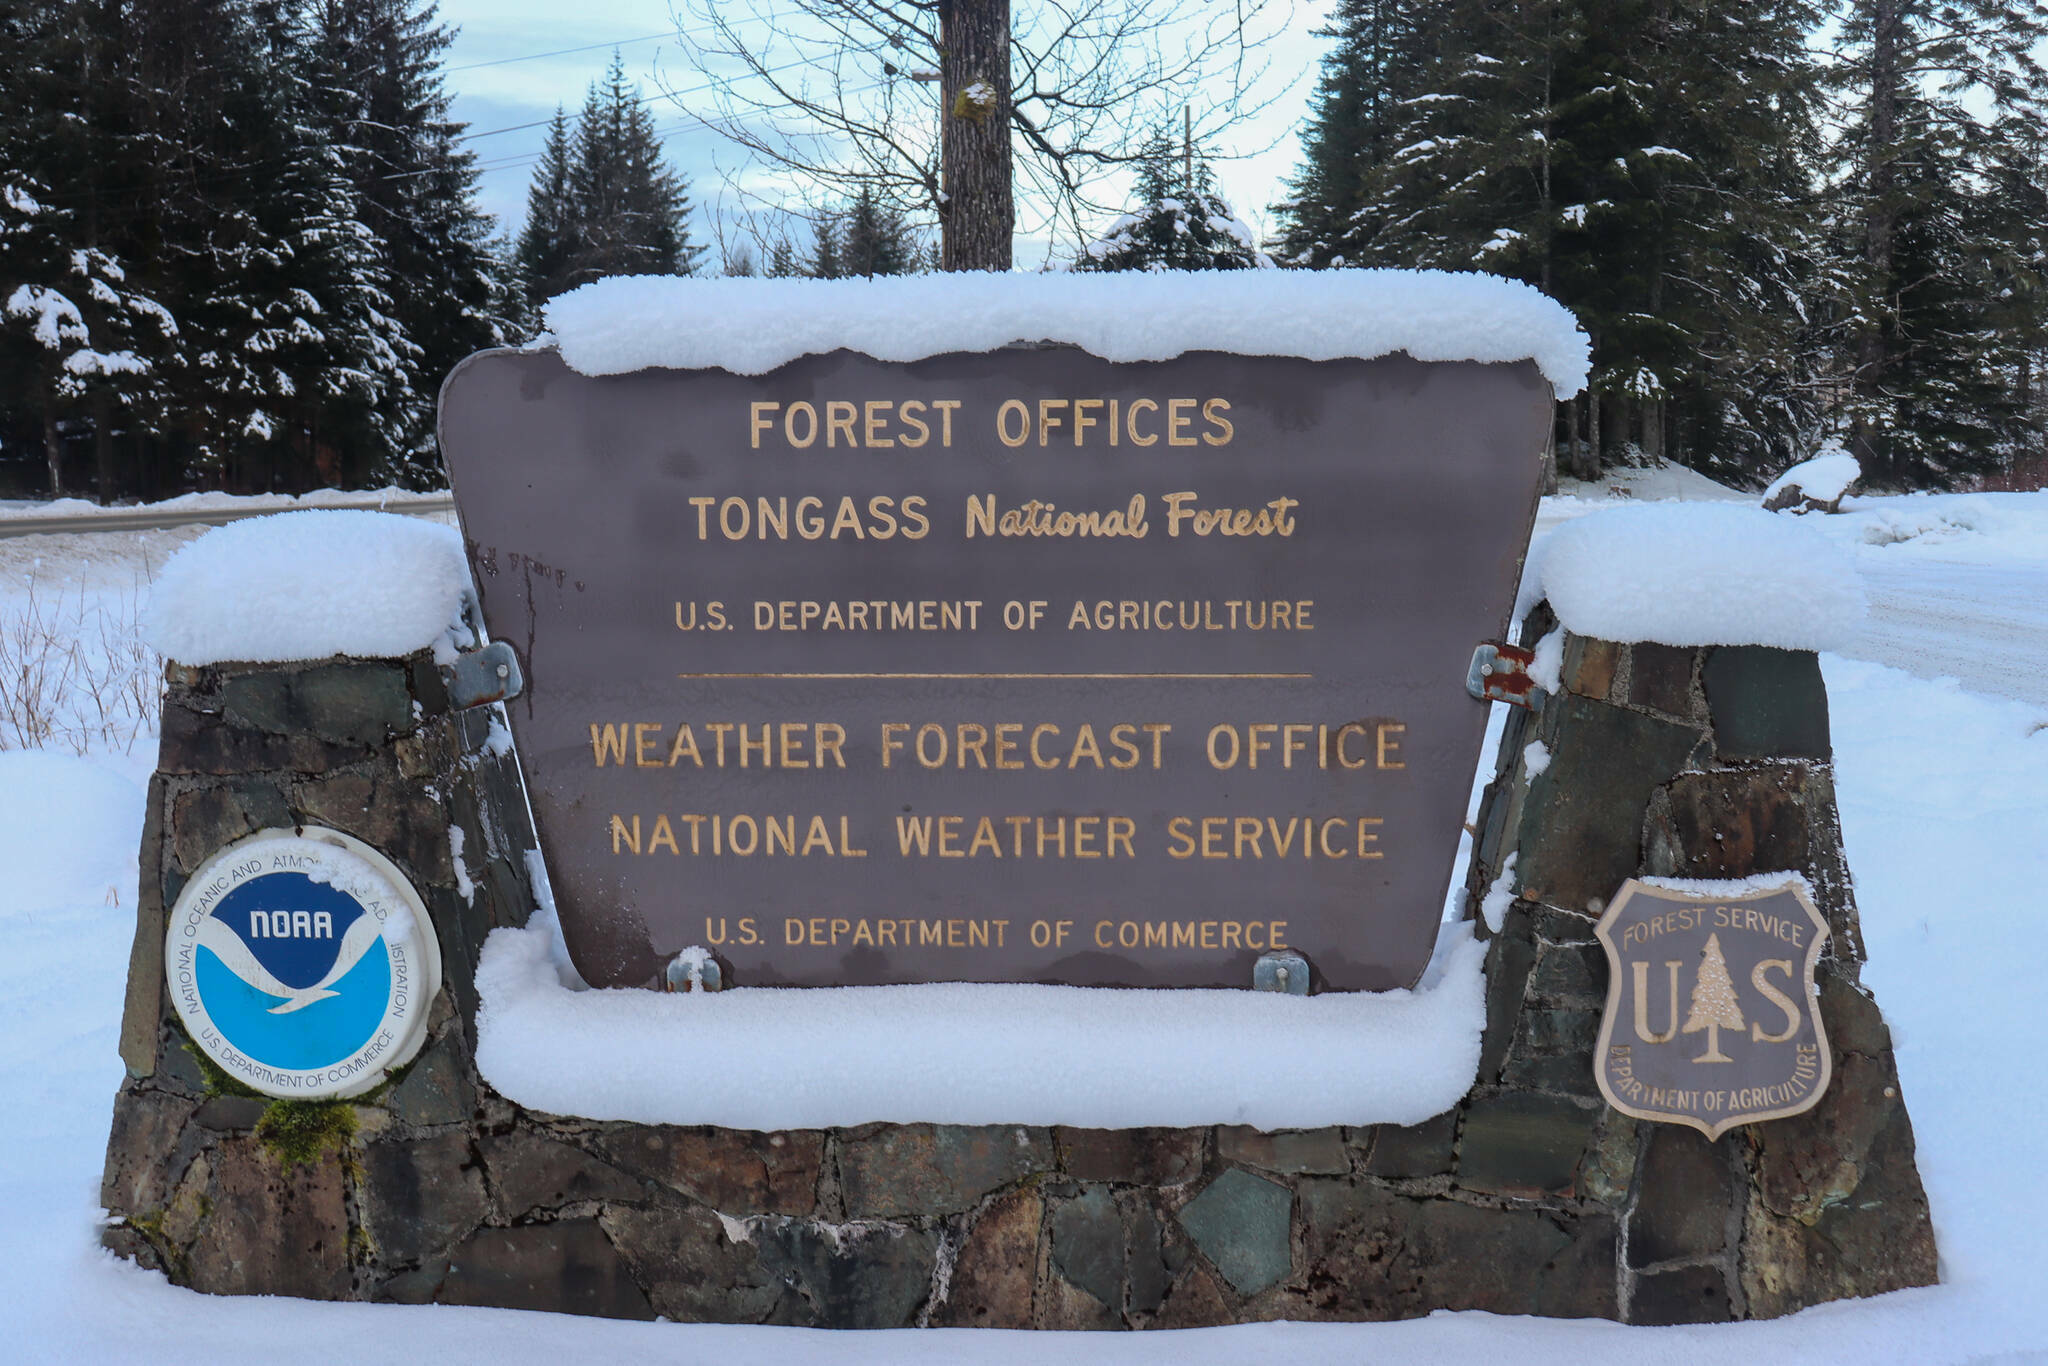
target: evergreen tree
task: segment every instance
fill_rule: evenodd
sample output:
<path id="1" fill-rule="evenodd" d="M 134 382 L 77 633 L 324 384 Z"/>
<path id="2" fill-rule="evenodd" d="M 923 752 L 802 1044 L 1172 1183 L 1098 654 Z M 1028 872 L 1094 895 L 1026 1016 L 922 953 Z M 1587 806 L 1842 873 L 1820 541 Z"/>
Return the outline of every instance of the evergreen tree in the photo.
<path id="1" fill-rule="evenodd" d="M 526 219 L 516 252 L 535 305 L 569 287 L 569 271 L 576 247 L 576 216 L 570 189 L 570 130 L 564 110 L 558 104 L 528 192 Z"/>
<path id="2" fill-rule="evenodd" d="M 99 495 L 161 495 L 192 484 L 248 489 L 439 477 L 430 442 L 435 381 L 462 353 L 510 337 L 520 302 L 472 199 L 473 165 L 456 147 L 437 68 L 448 35 L 417 0 L 164 0 L 144 6 L 104 0 L 10 0 L 0 6 L 0 160 L 0 190 L 0 442 L 45 445 L 62 481 L 65 444 L 91 450 Z"/>
<path id="3" fill-rule="evenodd" d="M 1783 464 L 1818 428 L 1811 360 L 1817 347 L 1800 320 L 1819 265 L 1807 168 L 1816 140 L 1814 67 L 1804 45 L 1815 15 L 1805 0 L 1765 0 L 1735 8 L 1704 0 L 1441 0 L 1406 15 L 1407 53 L 1428 52 L 1420 77 L 1402 69 L 1403 96 L 1378 134 L 1383 151 L 1363 158 L 1363 189 L 1355 201 L 1299 204 L 1289 213 L 1299 239 L 1324 214 L 1342 222 L 1342 238 L 1290 241 L 1292 255 L 1364 265 L 1485 270 L 1528 281 L 1573 309 L 1594 340 L 1592 392 L 1564 411 L 1564 448 L 1582 476 L 1633 449 L 1652 461 L 1670 451 L 1727 477 Z M 1325 106 L 1335 115 L 1346 63 L 1326 68 Z M 1311 161 L 1296 185 L 1327 194 L 1331 172 Z"/>
<path id="4" fill-rule="evenodd" d="M 786 237 L 778 237 L 771 249 L 767 273 L 768 278 L 786 278 L 798 276 L 805 273 L 797 261 L 793 248 Z"/>
<path id="5" fill-rule="evenodd" d="M 1995 466 L 2030 436 L 2032 344 L 2040 339 L 2043 286 L 2037 220 L 2024 216 L 2036 199 L 2045 78 L 2036 54 L 2048 30 L 2039 6 L 2007 0 L 1853 0 L 1843 30 L 1847 58 L 1836 75 L 1852 116 L 1838 147 L 1836 191 L 1847 211 L 1837 225 L 1847 281 L 1840 303 L 1842 354 L 1852 386 L 1847 410 L 1849 444 L 1872 487 L 1946 486 Z M 1990 104 L 1989 119 L 1971 110 L 1973 98 Z"/>
<path id="6" fill-rule="evenodd" d="M 1380 226 L 1367 205 L 1367 187 L 1398 146 L 1393 140 L 1409 118 L 1410 100 L 1422 94 L 1422 83 L 1430 67 L 1430 41 L 1446 7 L 1421 0 L 1340 0 L 1330 28 L 1317 32 L 1336 41 L 1322 62 L 1322 73 L 1304 133 L 1302 164 L 1288 184 L 1289 200 L 1277 206 L 1280 228 L 1276 251 L 1284 265 L 1319 267 L 1355 262 Z"/>
<path id="7" fill-rule="evenodd" d="M 899 211 L 878 204 L 870 187 L 863 186 L 845 215 L 839 230 L 840 268 L 845 275 L 869 277 L 911 274 L 916 268 L 919 250 Z"/>
<path id="8" fill-rule="evenodd" d="M 805 266 L 804 274 L 815 279 L 837 279 L 845 274 L 842 261 L 839 223 L 834 216 L 825 213 L 814 222 L 814 240 L 811 255 Z"/>
<path id="9" fill-rule="evenodd" d="M 1195 149 L 1177 147 L 1171 135 L 1160 129 L 1147 142 L 1138 168 L 1136 194 L 1140 208 L 1115 220 L 1100 238 L 1084 247 L 1074 266 L 1078 271 L 1219 270 L 1266 267 L 1274 264 L 1258 248 L 1253 235 L 1214 189 L 1211 168 Z"/>
<path id="10" fill-rule="evenodd" d="M 686 221 L 690 206 L 683 180 L 665 166 L 653 122 L 635 87 L 626 83 L 622 61 L 616 54 L 603 82 L 592 86 L 576 132 L 570 178 L 575 244 L 566 277 L 571 286 L 613 274 L 692 274 L 703 248 L 692 242 Z"/>
<path id="11" fill-rule="evenodd" d="M 433 444 L 434 401 L 440 379 L 467 353 L 516 338 L 499 266 L 490 253 L 491 221 L 475 206 L 476 158 L 456 141 L 464 126 L 449 119 L 450 97 L 443 87 L 439 65 L 454 33 L 439 22 L 433 0 L 315 0 L 311 22 L 322 57 L 322 140 L 341 148 L 367 225 L 386 261 L 392 318 L 415 348 L 420 383 L 393 388 L 386 399 L 393 440 L 375 467 L 350 474 L 422 484 L 441 478 Z"/>

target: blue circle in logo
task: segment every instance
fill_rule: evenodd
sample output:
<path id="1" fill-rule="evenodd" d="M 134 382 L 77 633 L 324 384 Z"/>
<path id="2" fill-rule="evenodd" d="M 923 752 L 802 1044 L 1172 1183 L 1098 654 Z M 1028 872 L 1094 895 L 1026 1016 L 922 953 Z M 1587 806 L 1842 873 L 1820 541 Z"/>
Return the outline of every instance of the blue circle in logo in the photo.
<path id="1" fill-rule="evenodd" d="M 385 1012 L 392 979 L 390 954 L 381 936 L 368 926 L 352 937 L 348 930 L 362 923 L 366 912 L 349 894 L 297 872 L 278 872 L 235 888 L 215 908 L 212 918 L 233 932 L 266 975 L 253 981 L 237 973 L 210 944 L 202 943 L 196 954 L 199 992 L 211 1019 L 229 1043 L 257 1061 L 276 1068 L 308 1070 L 350 1055 L 371 1040 Z M 344 949 L 355 952 L 354 961 L 343 961 Z"/>

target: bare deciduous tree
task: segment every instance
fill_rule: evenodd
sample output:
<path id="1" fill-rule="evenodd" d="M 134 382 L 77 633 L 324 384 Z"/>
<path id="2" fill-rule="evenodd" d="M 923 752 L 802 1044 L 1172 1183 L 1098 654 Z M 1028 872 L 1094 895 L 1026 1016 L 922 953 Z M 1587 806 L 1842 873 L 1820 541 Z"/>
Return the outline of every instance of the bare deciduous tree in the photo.
<path id="1" fill-rule="evenodd" d="M 945 270 L 1008 270 L 1017 205 L 1022 202 L 1034 228 L 1087 240 L 1086 220 L 1114 210 L 1114 202 L 1098 196 L 1106 177 L 1141 158 L 1145 133 L 1166 111 L 1192 110 L 1194 138 L 1210 138 L 1267 103 L 1265 47 L 1284 27 L 1294 0 L 1249 0 L 1189 6 L 1182 0 L 1056 0 L 1012 6 L 1011 0 L 794 0 L 771 16 L 742 16 L 717 0 L 684 0 L 683 48 L 708 87 L 709 104 L 694 115 L 808 194 L 850 199 L 864 187 L 882 203 L 939 225 Z"/>

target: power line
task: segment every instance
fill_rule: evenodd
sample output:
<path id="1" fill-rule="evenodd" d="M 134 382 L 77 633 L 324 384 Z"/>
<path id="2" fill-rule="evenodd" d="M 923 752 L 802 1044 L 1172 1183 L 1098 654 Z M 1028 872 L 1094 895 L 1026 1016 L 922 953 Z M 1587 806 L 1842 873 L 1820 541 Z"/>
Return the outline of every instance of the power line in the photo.
<path id="1" fill-rule="evenodd" d="M 630 105 L 635 106 L 666 98 L 676 98 L 717 89 L 732 82 L 713 80 L 701 85 L 681 90 L 660 90 L 632 101 Z M 453 140 L 457 142 L 467 142 L 482 138 L 549 125 L 554 120 L 551 116 L 547 118 L 480 132 L 466 133 Z M 801 58 L 759 71 L 750 70 L 735 79 L 741 80 L 753 79 L 815 64 L 813 58 Z"/>
<path id="2" fill-rule="evenodd" d="M 465 64 L 444 69 L 446 74 L 579 53 L 607 48 L 616 48 L 637 43 L 679 36 L 677 29 L 667 29 L 657 33 L 549 51 Z"/>
<path id="3" fill-rule="evenodd" d="M 475 163 L 474 169 L 480 176 L 500 171 L 528 168 L 538 163 L 545 155 L 544 150 L 526 153 L 508 154 Z M 697 121 L 693 116 L 664 127 L 656 127 L 652 131 L 657 138 L 685 130 L 695 125 Z M 843 92 L 848 95 L 863 94 L 888 84 L 886 79 L 851 88 Z M 695 92 L 679 90 L 678 95 Z"/>
<path id="4" fill-rule="evenodd" d="M 525 54 L 444 68 L 443 75 L 453 73 L 610 48 L 669 38 L 686 39 L 697 37 L 708 30 L 675 26 L 656 33 L 542 52 Z M 757 21 L 771 21 L 787 17 L 790 11 L 758 13 L 750 17 Z M 716 26 L 708 31 L 717 32 Z"/>

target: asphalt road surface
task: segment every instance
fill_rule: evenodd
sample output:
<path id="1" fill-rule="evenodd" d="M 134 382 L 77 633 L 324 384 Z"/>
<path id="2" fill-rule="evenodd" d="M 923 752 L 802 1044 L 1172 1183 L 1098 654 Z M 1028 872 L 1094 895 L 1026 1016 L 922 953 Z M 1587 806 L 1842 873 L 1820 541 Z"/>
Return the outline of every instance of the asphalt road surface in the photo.
<path id="1" fill-rule="evenodd" d="M 1895 667 L 1923 677 L 1953 676 L 1968 690 L 2007 696 L 2048 706 L 2048 561 L 2015 559 L 1992 563 L 1940 559 L 1924 555 L 1888 559 L 1880 554 L 1862 554 L 1857 559 L 1870 598 L 1870 614 L 1859 639 L 1842 653 Z"/>
<path id="2" fill-rule="evenodd" d="M 77 515 L 26 517 L 0 517 L 0 539 L 28 535 L 160 530 L 199 525 L 214 526 L 249 517 L 306 507 L 388 511 L 402 514 L 428 516 L 453 512 L 453 497 L 445 496 L 386 501 L 376 498 L 271 507 L 116 508 Z"/>

